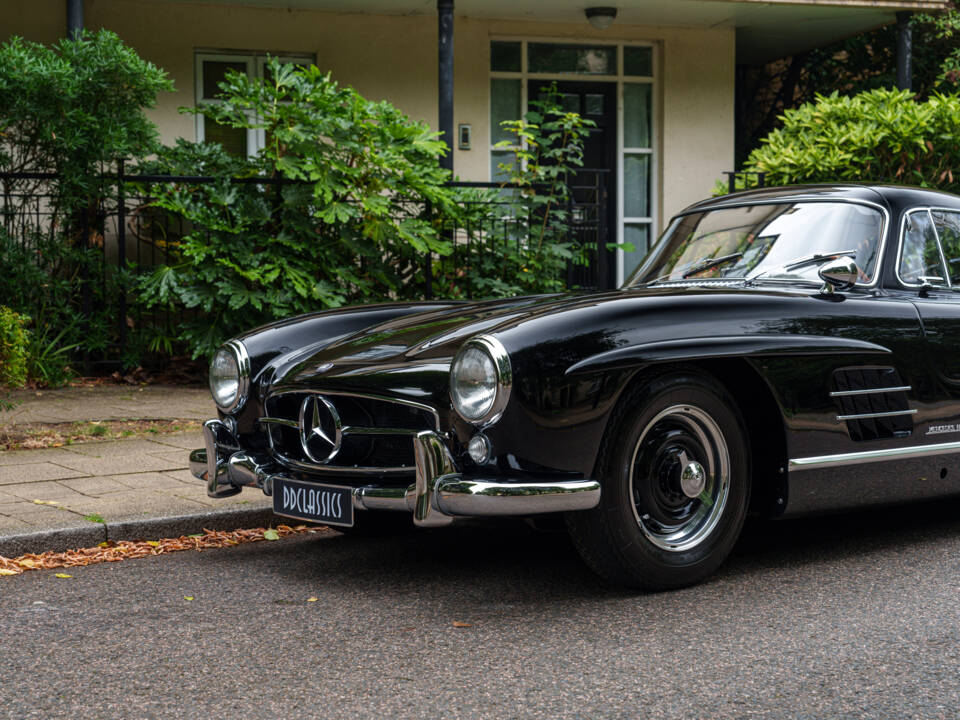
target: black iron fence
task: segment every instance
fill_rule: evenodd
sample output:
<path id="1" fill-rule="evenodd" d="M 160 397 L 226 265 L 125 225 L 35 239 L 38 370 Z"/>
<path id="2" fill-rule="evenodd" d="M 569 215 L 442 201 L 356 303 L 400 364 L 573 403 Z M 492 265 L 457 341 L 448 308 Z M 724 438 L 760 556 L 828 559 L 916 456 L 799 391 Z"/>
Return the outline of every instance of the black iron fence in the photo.
<path id="1" fill-rule="evenodd" d="M 773 186 L 781 186 L 791 184 L 791 180 L 783 175 L 759 171 L 727 171 L 723 173 L 727 177 L 728 192 L 733 193 L 744 190 L 755 189 Z"/>
<path id="2" fill-rule="evenodd" d="M 7 278 L 26 271 L 42 274 L 61 286 L 60 298 L 73 306 L 88 338 L 82 360 L 87 371 L 95 364 L 121 365 L 126 354 L 130 329 L 175 328 L 188 311 L 181 307 L 145 308 L 134 291 L 138 274 L 177 259 L 177 240 L 191 229 L 183 218 L 154 206 L 155 189 L 172 184 L 199 185 L 224 181 L 218 177 L 127 174 L 121 162 L 115 172 L 101 175 L 93 203 L 66 213 L 57 194 L 59 176 L 45 173 L 0 173 L 0 261 L 32 266 L 0 268 Z M 407 281 L 420 284 L 416 294 L 426 299 L 449 294 L 450 287 L 437 287 L 438 282 L 452 283 L 477 273 L 478 250 L 485 253 L 484 271 L 502 272 L 505 278 L 518 270 L 512 266 L 540 219 L 535 205 L 525 216 L 517 199 L 518 188 L 491 183 L 452 183 L 451 187 L 477 190 L 476 195 L 464 192 L 458 219 L 435 211 L 426 203 L 404 210 L 429 221 L 452 246 L 451 254 L 424 253 L 421 270 Z M 566 286 L 588 289 L 606 287 L 607 195 L 604 171 L 581 171 L 564 209 L 565 224 L 563 241 L 570 244 L 586 262 L 571 263 L 566 270 Z M 266 186 L 295 182 L 285 178 L 230 178 L 230 183 Z M 45 314 L 61 312 L 63 307 L 45 307 L 36 299 L 32 313 L 43 323 Z M 457 289 L 465 297 L 471 297 L 473 284 L 462 282 Z"/>

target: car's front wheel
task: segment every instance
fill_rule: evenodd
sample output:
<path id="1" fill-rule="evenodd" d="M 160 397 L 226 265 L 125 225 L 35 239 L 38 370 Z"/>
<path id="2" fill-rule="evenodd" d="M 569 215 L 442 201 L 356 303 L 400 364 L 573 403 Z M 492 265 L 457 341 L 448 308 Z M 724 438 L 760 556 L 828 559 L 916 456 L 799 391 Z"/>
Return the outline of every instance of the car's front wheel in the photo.
<path id="1" fill-rule="evenodd" d="M 601 502 L 594 510 L 567 514 L 567 526 L 582 557 L 598 574 L 615 583 L 652 590 L 672 589 L 695 583 L 712 573 L 728 555 L 740 532 L 746 514 L 750 487 L 750 463 L 742 420 L 728 392 L 710 376 L 694 371 L 664 374 L 634 388 L 620 403 L 602 445 L 597 467 L 602 486 Z"/>

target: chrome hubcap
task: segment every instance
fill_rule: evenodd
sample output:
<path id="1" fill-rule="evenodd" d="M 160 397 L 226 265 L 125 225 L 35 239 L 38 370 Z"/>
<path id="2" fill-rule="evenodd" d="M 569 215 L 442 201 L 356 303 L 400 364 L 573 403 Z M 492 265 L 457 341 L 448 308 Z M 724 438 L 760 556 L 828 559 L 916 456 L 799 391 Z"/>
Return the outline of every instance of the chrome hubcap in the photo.
<path id="1" fill-rule="evenodd" d="M 689 498 L 693 499 L 699 497 L 705 488 L 706 484 L 706 471 L 700 463 L 688 459 L 685 452 L 681 452 L 680 457 L 682 468 L 680 479 L 681 488 L 684 494 Z"/>
<path id="2" fill-rule="evenodd" d="M 709 414 L 692 405 L 674 405 L 660 412 L 643 429 L 635 447 L 630 469 L 630 490 L 635 517 L 642 532 L 656 547 L 673 552 L 682 552 L 695 547 L 706 539 L 716 527 L 722 515 L 729 493 L 730 471 L 730 457 L 724 437 L 719 427 Z"/>

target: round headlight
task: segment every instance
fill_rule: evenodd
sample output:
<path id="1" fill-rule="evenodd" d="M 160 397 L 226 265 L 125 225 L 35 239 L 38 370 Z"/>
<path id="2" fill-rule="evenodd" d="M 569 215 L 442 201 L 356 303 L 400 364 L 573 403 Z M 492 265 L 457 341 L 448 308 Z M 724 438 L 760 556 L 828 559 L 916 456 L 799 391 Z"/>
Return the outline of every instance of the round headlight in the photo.
<path id="1" fill-rule="evenodd" d="M 232 341 L 216 351 L 211 361 L 209 373 L 209 385 L 212 396 L 218 406 L 225 412 L 230 412 L 241 407 L 246 398 L 249 375 L 249 361 L 242 343 Z"/>
<path id="2" fill-rule="evenodd" d="M 508 398 L 510 386 L 510 364 L 506 351 L 498 341 L 487 335 L 469 340 L 459 351 L 451 366 L 450 385 L 451 398 L 455 409 L 461 417 L 474 424 L 485 424 L 496 421 L 502 412 Z"/>

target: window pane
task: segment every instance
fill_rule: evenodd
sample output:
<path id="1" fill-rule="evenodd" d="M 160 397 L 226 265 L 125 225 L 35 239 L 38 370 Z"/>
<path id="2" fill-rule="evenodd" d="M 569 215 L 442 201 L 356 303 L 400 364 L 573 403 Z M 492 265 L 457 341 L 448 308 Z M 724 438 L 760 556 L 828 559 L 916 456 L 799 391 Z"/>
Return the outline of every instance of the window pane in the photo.
<path id="1" fill-rule="evenodd" d="M 624 146 L 630 148 L 651 148 L 651 94 L 652 86 L 648 84 L 624 84 Z"/>
<path id="2" fill-rule="evenodd" d="M 205 61 L 202 62 L 203 99 L 213 99 L 219 91 L 218 83 L 224 80 L 227 71 L 232 70 L 244 74 L 247 72 L 247 66 L 245 62 L 241 61 L 234 62 L 224 61 Z"/>
<path id="3" fill-rule="evenodd" d="M 906 283 L 919 285 L 926 283 L 933 285 L 946 285 L 946 274 L 943 267 L 934 227 L 927 212 L 916 212 L 909 215 L 905 229 L 899 271 L 900 278 Z"/>
<path id="4" fill-rule="evenodd" d="M 585 113 L 588 115 L 604 115 L 604 95 L 600 94 L 585 94 Z"/>
<path id="5" fill-rule="evenodd" d="M 247 130 L 243 128 L 235 128 L 219 125 L 210 119 L 204 116 L 204 142 L 220 143 L 228 153 L 237 157 L 246 157 L 248 152 L 247 141 Z"/>
<path id="6" fill-rule="evenodd" d="M 624 159 L 624 214 L 628 217 L 648 217 L 650 205 L 650 155 L 627 155 Z"/>
<path id="7" fill-rule="evenodd" d="M 521 80 L 491 79 L 491 144 L 504 140 L 514 142 L 515 136 L 501 127 L 501 122 L 521 119 Z"/>
<path id="8" fill-rule="evenodd" d="M 522 46 L 520 42 L 491 42 L 491 70 L 503 72 L 520 72 L 521 68 Z"/>
<path id="9" fill-rule="evenodd" d="M 940 211 L 934 210 L 932 214 L 934 223 L 938 233 L 943 253 L 947 263 L 951 284 L 956 286 L 960 284 L 960 212 Z"/>
<path id="10" fill-rule="evenodd" d="M 653 69 L 652 48 L 648 47 L 624 47 L 624 71 L 625 75 L 641 76 L 648 77 L 653 75 Z"/>
<path id="11" fill-rule="evenodd" d="M 516 165 L 515 161 L 516 157 L 514 153 L 509 151 L 491 151 L 491 172 L 490 176 L 492 182 L 509 182 L 513 173 L 515 172 Z M 507 170 L 500 168 L 501 164 L 508 166 Z"/>
<path id="12" fill-rule="evenodd" d="M 649 241 L 649 225 L 644 224 L 642 225 L 625 225 L 623 239 L 625 243 L 630 243 L 635 248 L 631 251 L 625 250 L 623 254 L 623 265 L 624 277 L 628 277 L 634 271 L 648 251 Z"/>
<path id="13" fill-rule="evenodd" d="M 609 74 L 616 74 L 616 48 L 607 46 L 596 47 L 576 45 L 529 43 L 528 48 L 528 71 L 538 73 L 570 73 L 596 75 Z"/>

